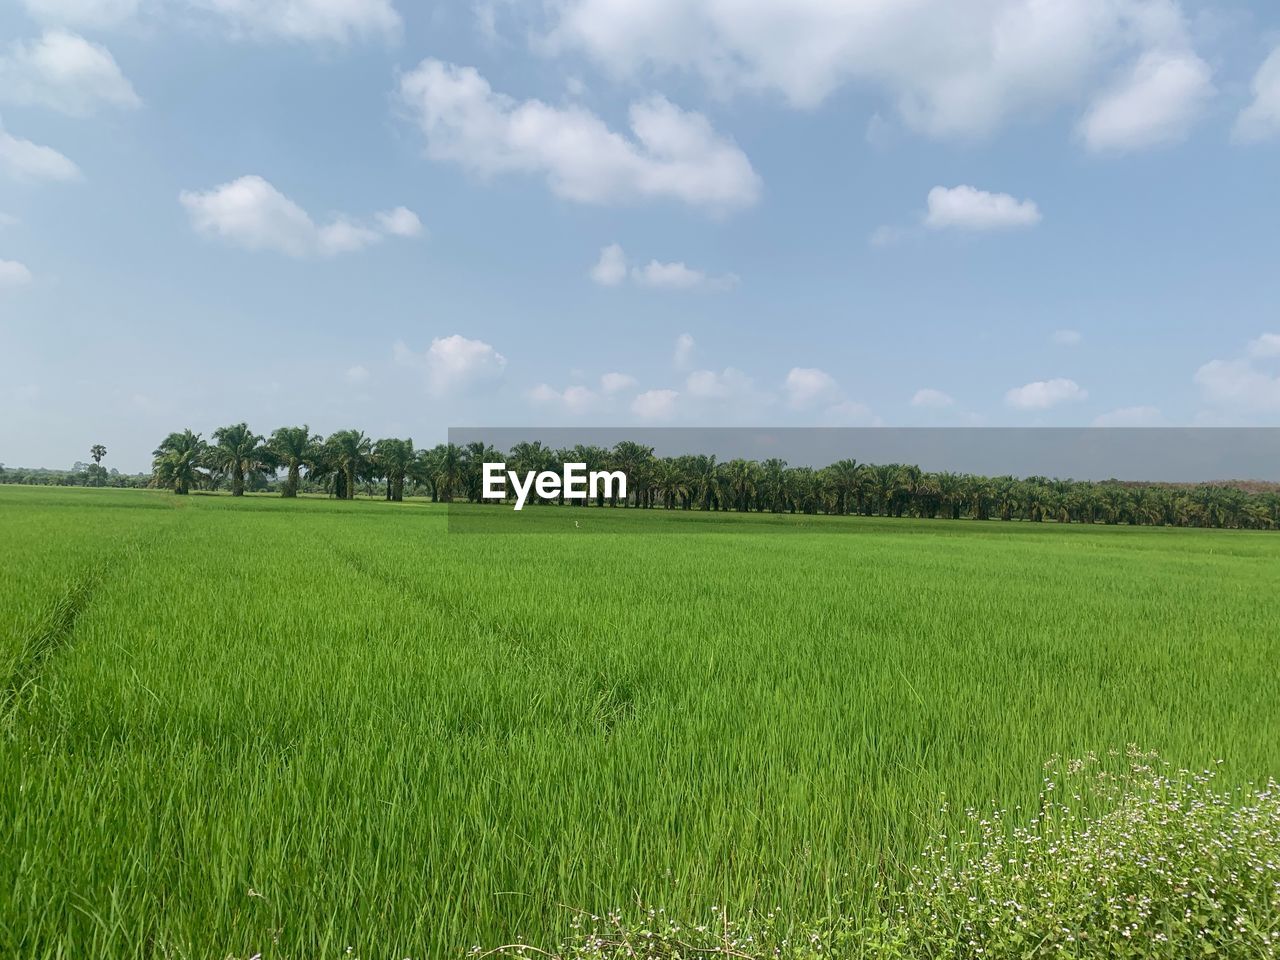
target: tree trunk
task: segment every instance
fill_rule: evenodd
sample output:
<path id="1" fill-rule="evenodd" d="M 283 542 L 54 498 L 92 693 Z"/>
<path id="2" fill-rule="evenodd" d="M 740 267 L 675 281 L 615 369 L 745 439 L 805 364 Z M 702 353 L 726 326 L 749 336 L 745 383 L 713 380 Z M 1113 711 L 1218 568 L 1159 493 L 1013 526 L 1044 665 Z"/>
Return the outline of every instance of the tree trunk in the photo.
<path id="1" fill-rule="evenodd" d="M 296 498 L 300 484 L 300 474 L 299 465 L 295 463 L 290 465 L 286 482 L 282 491 L 282 497 L 289 498 Z"/>
<path id="2" fill-rule="evenodd" d="M 244 492 L 244 471 L 238 463 L 233 469 L 232 474 L 232 495 L 236 497 L 243 496 Z"/>

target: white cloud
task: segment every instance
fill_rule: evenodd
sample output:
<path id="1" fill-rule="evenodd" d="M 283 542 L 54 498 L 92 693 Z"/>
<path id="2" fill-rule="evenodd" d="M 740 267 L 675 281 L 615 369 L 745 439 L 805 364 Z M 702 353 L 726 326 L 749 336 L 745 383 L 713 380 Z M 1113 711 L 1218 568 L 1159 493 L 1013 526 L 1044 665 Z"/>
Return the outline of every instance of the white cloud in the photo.
<path id="1" fill-rule="evenodd" d="M 1256 358 L 1267 358 L 1280 357 L 1280 334 L 1274 333 L 1265 333 L 1251 341 L 1248 346 L 1249 356 Z"/>
<path id="2" fill-rule="evenodd" d="M 23 0 L 23 4 L 33 19 L 45 23 L 96 28 L 110 27 L 130 19 L 138 12 L 139 0 Z"/>
<path id="3" fill-rule="evenodd" d="M 1055 345 L 1064 346 L 1074 346 L 1080 344 L 1083 338 L 1079 331 L 1072 329 L 1059 329 L 1052 332 L 1051 339 Z"/>
<path id="4" fill-rule="evenodd" d="M 954 399 L 945 392 L 931 388 L 923 388 L 916 391 L 910 402 L 912 406 L 920 408 L 941 409 L 954 405 Z"/>
<path id="5" fill-rule="evenodd" d="M 633 281 L 639 285 L 656 289 L 683 290 L 697 289 L 728 290 L 737 285 L 739 278 L 733 274 L 714 276 L 709 275 L 703 271 L 691 268 L 682 262 L 665 263 L 651 259 L 644 267 L 633 267 L 631 272 Z"/>
<path id="6" fill-rule="evenodd" d="M 643 266 L 628 267 L 626 255 L 619 244 L 614 243 L 602 248 L 598 261 L 590 272 L 592 279 L 601 286 L 618 286 L 629 276 L 634 284 L 652 289 L 675 290 L 727 290 L 737 285 L 739 278 L 733 274 L 714 276 L 688 266 L 683 262 L 661 262 L 655 259 Z"/>
<path id="7" fill-rule="evenodd" d="M 584 386 L 576 385 L 566 387 L 563 391 L 559 391 L 544 383 L 536 386 L 529 394 L 530 398 L 537 403 L 562 407 L 569 413 L 578 414 L 588 412 L 599 404 L 600 398 L 595 392 Z"/>
<path id="8" fill-rule="evenodd" d="M 11 179 L 22 181 L 36 181 L 40 180 L 61 181 L 74 180 L 80 178 L 80 171 L 72 161 L 55 149 L 12 136 L 0 124 L 0 166 Z"/>
<path id="9" fill-rule="evenodd" d="M 443 396 L 482 382 L 491 381 L 501 377 L 507 364 L 506 358 L 486 342 L 455 335 L 434 339 L 425 354 L 417 354 L 400 341 L 394 345 L 394 358 L 402 365 L 421 369 L 426 375 L 428 388 L 435 396 Z"/>
<path id="10" fill-rule="evenodd" d="M 589 273 L 596 284 L 603 286 L 618 286 L 626 277 L 628 271 L 624 252 L 619 244 L 613 243 L 602 248 L 597 262 Z"/>
<path id="11" fill-rule="evenodd" d="M 423 232 L 423 226 L 417 214 L 402 205 L 391 210 L 375 213 L 375 218 L 383 232 L 388 235 L 409 238 L 420 236 Z"/>
<path id="12" fill-rule="evenodd" d="M 1009 194 L 988 192 L 966 185 L 951 188 L 937 186 L 930 190 L 928 197 L 928 210 L 924 222 L 928 228 L 936 230 L 952 228 L 977 231 L 1029 227 L 1041 222 L 1041 215 L 1036 204 L 1029 200 L 1018 200 Z"/>
<path id="13" fill-rule="evenodd" d="M 632 412 L 638 417 L 645 420 L 661 420 L 670 419 L 674 414 L 679 394 L 675 390 L 665 389 L 648 390 L 636 396 L 632 402 L 631 407 Z"/>
<path id="14" fill-rule="evenodd" d="M 1044 410 L 1061 403 L 1086 399 L 1088 395 L 1074 380 L 1063 378 L 1055 378 L 1050 380 L 1032 382 L 1020 387 L 1009 390 L 1005 396 L 1005 402 L 1010 406 L 1025 410 Z"/>
<path id="15" fill-rule="evenodd" d="M 1093 421 L 1093 427 L 1145 427 L 1158 426 L 1164 423 L 1160 410 L 1153 406 L 1143 406 L 1122 407 L 1097 416 Z"/>
<path id="16" fill-rule="evenodd" d="M 23 264 L 16 261 L 0 260 L 0 289 L 28 285 L 32 280 L 32 275 L 29 269 Z"/>
<path id="17" fill-rule="evenodd" d="M 615 394 L 633 388 L 637 385 L 637 379 L 627 374 L 616 372 L 610 372 L 600 376 L 601 390 L 606 394 Z"/>
<path id="18" fill-rule="evenodd" d="M 1214 360 L 1201 366 L 1194 375 L 1194 381 L 1198 385 L 1205 400 L 1215 406 L 1245 412 L 1269 411 L 1280 410 L 1280 376 L 1275 376 L 1256 368 L 1246 359 L 1232 360 Z"/>
<path id="19" fill-rule="evenodd" d="M 1189 51 L 1171 52 L 1153 49 L 1145 53 L 1121 79 L 1094 102 L 1080 123 L 1080 132 L 1087 146 L 1093 151 L 1126 151 L 1164 145 L 1183 140 L 1213 94 L 1212 71 L 1204 61 Z"/>
<path id="20" fill-rule="evenodd" d="M 21 221 L 16 217 L 4 212 L 0 212 L 0 228 L 5 228 L 18 225 Z"/>
<path id="21" fill-rule="evenodd" d="M 755 398 L 755 386 L 753 380 L 741 370 L 731 367 L 717 373 L 711 370 L 700 370 L 692 372 L 686 380 L 686 391 L 691 397 L 712 400 L 734 400 L 740 402 Z"/>
<path id="22" fill-rule="evenodd" d="M 1239 142 L 1255 142 L 1280 136 L 1280 46 L 1276 47 L 1259 68 L 1252 82 L 1253 100 L 1239 115 L 1233 130 L 1234 138 Z"/>
<path id="23" fill-rule="evenodd" d="M 520 101 L 493 91 L 487 81 L 474 69 L 428 59 L 401 78 L 401 97 L 426 136 L 428 157 L 457 163 L 478 176 L 518 173 L 543 176 L 556 195 L 581 203 L 612 204 L 665 197 L 721 213 L 756 202 L 761 183 L 748 158 L 733 142 L 717 133 L 703 114 L 681 110 L 659 95 L 630 105 L 631 139 L 610 129 L 597 115 L 578 105 L 556 106 L 535 99 Z"/>
<path id="24" fill-rule="evenodd" d="M 303 209 L 260 176 L 248 175 L 203 192 L 183 190 L 179 198 L 197 232 L 221 237 L 250 251 L 269 250 L 295 257 L 328 256 L 357 251 L 380 241 L 386 233 L 401 236 L 411 236 L 399 211 L 414 216 L 405 207 L 376 217 L 380 230 L 338 214 L 325 225 L 317 225 Z"/>
<path id="25" fill-rule="evenodd" d="M 390 0 L 187 0 L 193 7 L 209 11 L 225 19 L 236 32 L 257 39 L 279 38 L 309 42 L 331 42 L 342 43 L 365 38 L 393 38 L 399 34 L 403 23 Z"/>
<path id="26" fill-rule="evenodd" d="M 0 100 L 22 105 L 44 106 L 75 116 L 90 114 L 99 104 L 128 108 L 138 107 L 141 101 L 107 49 L 70 32 L 55 29 L 45 31 L 39 40 L 15 41 L 0 58 Z"/>
<path id="27" fill-rule="evenodd" d="M 687 369 L 691 364 L 696 346 L 694 338 L 689 333 L 683 333 L 676 338 L 673 360 L 674 366 L 678 369 Z"/>
<path id="28" fill-rule="evenodd" d="M 362 365 L 354 365 L 345 371 L 345 379 L 350 383 L 356 385 L 362 384 L 368 381 L 370 375 L 368 369 Z"/>
<path id="29" fill-rule="evenodd" d="M 939 138 L 987 135 L 1015 116 L 1041 117 L 1056 108 L 1086 102 L 1115 67 L 1138 61 L 1149 51 L 1190 51 L 1188 33 L 1179 0 L 965 0 L 857 0 L 752 0 L 735 4 L 718 0 L 563 0 L 549 7 L 556 15 L 543 45 L 551 51 L 582 50 L 612 72 L 645 78 L 652 70 L 688 72 L 701 76 L 715 92 L 760 91 L 781 93 L 794 107 L 813 108 L 839 87 L 850 83 L 883 92 L 905 127 Z"/>
<path id="30" fill-rule="evenodd" d="M 820 403 L 834 403 L 841 400 L 841 390 L 832 376 L 821 369 L 796 367 L 789 370 L 784 383 L 784 391 L 789 405 L 794 409 L 805 409 Z"/>

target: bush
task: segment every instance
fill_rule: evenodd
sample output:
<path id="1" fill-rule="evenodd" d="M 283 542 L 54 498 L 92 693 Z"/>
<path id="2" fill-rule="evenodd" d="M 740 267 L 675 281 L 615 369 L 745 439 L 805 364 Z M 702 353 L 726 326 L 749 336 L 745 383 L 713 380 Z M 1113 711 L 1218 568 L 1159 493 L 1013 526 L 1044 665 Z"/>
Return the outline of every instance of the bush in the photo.
<path id="1" fill-rule="evenodd" d="M 686 927 L 653 910 L 637 925 L 618 915 L 584 918 L 574 939 L 555 954 L 529 948 L 500 948 L 506 955 L 549 956 L 565 960 L 684 960 L 695 957 L 777 958 L 853 960 L 998 960 L 1009 958 L 1216 958 L 1220 959 L 1280 957 L 1280 787 L 1270 779 L 1263 787 L 1216 790 L 1215 771 L 1173 771 L 1155 755 L 1131 749 L 1125 756 L 1049 762 L 1036 813 L 1020 824 L 1005 810 L 965 811 L 964 827 L 954 836 L 939 834 L 900 888 L 878 890 L 881 906 L 875 915 L 815 924 L 799 938 L 787 939 L 775 914 Z"/>

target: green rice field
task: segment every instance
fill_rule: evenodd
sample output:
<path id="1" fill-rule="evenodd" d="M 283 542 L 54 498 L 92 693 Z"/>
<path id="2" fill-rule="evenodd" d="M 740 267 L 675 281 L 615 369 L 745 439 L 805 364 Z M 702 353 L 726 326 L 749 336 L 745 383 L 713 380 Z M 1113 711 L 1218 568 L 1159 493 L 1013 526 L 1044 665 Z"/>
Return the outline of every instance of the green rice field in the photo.
<path id="1" fill-rule="evenodd" d="M 874 881 L 898 876 L 940 824 L 971 804 L 1035 804 L 1045 758 L 1140 744 L 1189 767 L 1222 760 L 1226 782 L 1261 780 L 1280 771 L 1280 536 L 1264 532 L 842 517 L 803 517 L 544 507 L 530 510 L 543 534 L 449 532 L 442 505 L 0 486 L 0 957 L 27 958 L 444 959 L 519 940 L 555 945 L 579 908 L 596 912 L 645 904 L 688 918 L 775 908 L 796 921 L 865 909 Z"/>

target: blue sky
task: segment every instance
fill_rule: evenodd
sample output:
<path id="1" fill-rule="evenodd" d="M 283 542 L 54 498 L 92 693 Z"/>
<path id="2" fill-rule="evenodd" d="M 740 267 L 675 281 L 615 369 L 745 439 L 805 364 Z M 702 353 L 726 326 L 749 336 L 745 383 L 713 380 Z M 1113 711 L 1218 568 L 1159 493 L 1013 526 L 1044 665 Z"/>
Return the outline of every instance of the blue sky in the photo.
<path id="1" fill-rule="evenodd" d="M 142 470 L 165 432 L 247 420 L 259 431 L 305 421 L 322 434 L 349 426 L 432 445 L 453 425 L 1167 425 L 1280 423 L 1280 243 L 1280 11 L 1265 3 L 1152 0 L 805 0 L 651 0 L 410 4 L 402 0 L 2 0 L 0 33 L 0 463 L 63 466 L 106 442 L 109 466 Z"/>

